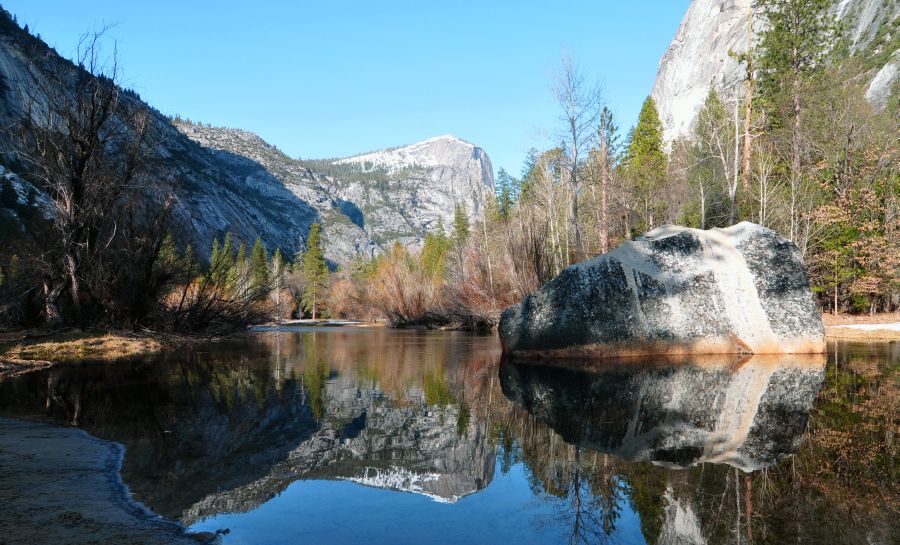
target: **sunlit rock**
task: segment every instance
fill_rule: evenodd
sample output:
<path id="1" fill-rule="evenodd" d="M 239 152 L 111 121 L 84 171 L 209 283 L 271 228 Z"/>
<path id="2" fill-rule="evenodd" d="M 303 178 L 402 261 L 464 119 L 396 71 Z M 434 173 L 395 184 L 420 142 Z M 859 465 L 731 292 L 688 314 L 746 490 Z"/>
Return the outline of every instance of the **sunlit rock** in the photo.
<path id="1" fill-rule="evenodd" d="M 810 290 L 799 248 L 770 229 L 744 222 L 726 229 L 699 230 L 669 225 L 662 226 L 599 257 L 571 266 L 532 295 L 502 313 L 499 329 L 504 352 L 523 357 L 614 357 L 645 355 L 750 353 L 761 354 L 794 353 L 820 353 L 825 351 L 824 328 Z"/>

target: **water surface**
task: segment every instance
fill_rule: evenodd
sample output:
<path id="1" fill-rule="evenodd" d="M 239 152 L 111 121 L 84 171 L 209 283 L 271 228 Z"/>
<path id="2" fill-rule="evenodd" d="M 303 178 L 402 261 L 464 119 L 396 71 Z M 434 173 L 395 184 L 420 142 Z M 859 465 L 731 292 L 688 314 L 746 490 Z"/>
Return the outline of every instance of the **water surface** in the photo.
<path id="1" fill-rule="evenodd" d="M 697 358 L 681 361 L 628 361 L 562 366 L 500 360 L 496 338 L 452 332 L 409 332 L 378 329 L 298 329 L 263 332 L 245 340 L 198 347 L 144 360 L 69 365 L 0 381 L 0 415 L 45 420 L 79 427 L 127 447 L 121 476 L 137 498 L 158 513 L 198 530 L 222 532 L 225 544 L 354 543 L 613 543 L 617 544 L 836 543 L 893 543 L 899 533 L 896 435 L 899 344 L 830 344 L 828 357 L 747 358 Z"/>

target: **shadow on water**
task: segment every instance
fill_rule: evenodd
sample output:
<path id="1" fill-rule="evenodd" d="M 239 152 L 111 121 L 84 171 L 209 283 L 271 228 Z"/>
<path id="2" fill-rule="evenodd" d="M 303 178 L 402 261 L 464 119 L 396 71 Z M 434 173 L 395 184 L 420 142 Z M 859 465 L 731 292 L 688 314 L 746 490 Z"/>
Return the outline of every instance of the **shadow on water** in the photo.
<path id="1" fill-rule="evenodd" d="M 452 542 L 717 544 L 748 543 L 889 543 L 899 531 L 896 446 L 899 349 L 894 345 L 833 344 L 827 359 L 798 357 L 667 361 L 629 361 L 551 366 L 500 360 L 496 338 L 464 334 L 337 328 L 259 333 L 244 341 L 203 346 L 145 360 L 63 366 L 0 381 L 0 414 L 78 426 L 97 436 L 123 443 L 127 451 L 121 474 L 137 498 L 158 513 L 201 529 L 233 528 L 228 541 L 264 543 L 317 531 L 331 543 L 356 542 L 356 521 L 363 515 L 371 543 Z M 345 487 L 297 489 L 293 484 L 345 481 Z M 368 494 L 381 494 L 375 504 L 354 508 Z M 304 490 L 315 489 L 322 499 L 300 501 Z"/>

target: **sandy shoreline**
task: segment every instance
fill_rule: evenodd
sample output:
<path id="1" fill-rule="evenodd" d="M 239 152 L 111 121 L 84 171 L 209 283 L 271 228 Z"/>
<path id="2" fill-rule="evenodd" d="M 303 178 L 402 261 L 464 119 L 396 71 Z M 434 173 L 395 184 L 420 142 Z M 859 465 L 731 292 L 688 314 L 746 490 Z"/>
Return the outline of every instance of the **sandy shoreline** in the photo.
<path id="1" fill-rule="evenodd" d="M 214 534 L 188 534 L 181 525 L 162 519 L 132 499 L 119 474 L 124 449 L 121 445 L 96 438 L 78 429 L 45 424 L 0 418 L 0 506 L 0 542 L 20 545 L 126 543 L 133 545 L 193 545 L 217 542 Z"/>

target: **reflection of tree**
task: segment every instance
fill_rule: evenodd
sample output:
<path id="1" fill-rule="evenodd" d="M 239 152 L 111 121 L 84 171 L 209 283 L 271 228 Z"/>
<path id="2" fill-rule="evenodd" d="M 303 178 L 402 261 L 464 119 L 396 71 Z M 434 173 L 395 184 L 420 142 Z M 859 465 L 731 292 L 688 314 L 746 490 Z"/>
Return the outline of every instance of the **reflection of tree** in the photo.
<path id="1" fill-rule="evenodd" d="M 577 446 L 574 450 L 574 460 L 569 464 L 570 469 L 568 493 L 561 504 L 562 518 L 571 521 L 571 543 L 608 543 L 616 530 L 616 524 L 622 512 L 622 503 L 625 499 L 625 487 L 613 472 L 607 455 L 600 455 L 603 460 L 601 466 L 596 464 L 597 456 L 590 456 L 593 463 L 588 464 L 583 460 L 584 450 Z"/>
<path id="2" fill-rule="evenodd" d="M 326 385 L 331 373 L 328 363 L 319 354 L 317 343 L 318 332 L 313 332 L 303 336 L 304 354 L 304 384 L 306 388 L 308 402 L 316 419 L 320 420 L 324 415 Z"/>

